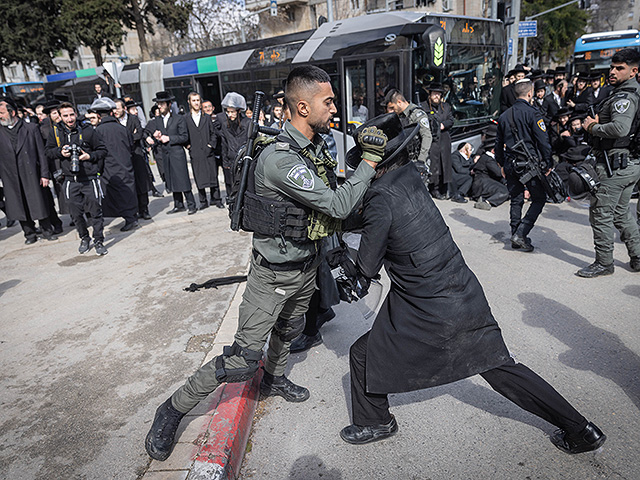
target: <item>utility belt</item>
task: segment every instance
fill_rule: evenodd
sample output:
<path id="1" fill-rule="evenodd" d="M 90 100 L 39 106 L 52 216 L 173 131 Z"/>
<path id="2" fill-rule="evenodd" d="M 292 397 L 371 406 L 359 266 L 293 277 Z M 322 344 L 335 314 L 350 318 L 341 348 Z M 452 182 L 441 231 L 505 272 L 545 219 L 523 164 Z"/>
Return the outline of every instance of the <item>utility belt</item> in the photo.
<path id="1" fill-rule="evenodd" d="M 317 257 L 317 254 L 313 254 L 303 261 L 296 262 L 274 263 L 268 262 L 255 248 L 252 253 L 255 260 L 260 266 L 267 268 L 273 271 L 294 271 L 298 270 L 305 272 L 315 266 Z"/>
<path id="2" fill-rule="evenodd" d="M 98 179 L 97 175 L 88 176 L 66 175 L 64 177 L 65 181 L 67 181 L 77 183 L 87 183 Z"/>
<path id="3" fill-rule="evenodd" d="M 638 165 L 640 161 L 639 159 L 634 158 L 627 153 L 617 153 L 615 154 L 610 154 L 609 159 L 611 170 L 625 169 L 629 165 Z M 596 157 L 597 163 L 605 164 L 606 162 L 603 153 L 599 153 Z"/>

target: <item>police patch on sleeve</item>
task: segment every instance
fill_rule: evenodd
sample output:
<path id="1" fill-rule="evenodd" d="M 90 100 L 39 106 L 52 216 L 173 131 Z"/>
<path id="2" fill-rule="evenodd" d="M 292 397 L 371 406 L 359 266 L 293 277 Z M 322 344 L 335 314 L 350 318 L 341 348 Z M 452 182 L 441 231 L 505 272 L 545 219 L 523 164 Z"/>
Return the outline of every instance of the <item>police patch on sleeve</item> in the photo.
<path id="1" fill-rule="evenodd" d="M 429 121 L 427 117 L 425 115 L 425 117 L 420 119 L 420 125 L 424 127 L 430 127 Z"/>
<path id="2" fill-rule="evenodd" d="M 544 132 L 546 132 L 546 126 L 543 120 L 544 119 L 541 119 L 537 121 L 537 123 L 538 127 Z"/>
<path id="3" fill-rule="evenodd" d="M 287 175 L 287 179 L 297 186 L 305 190 L 312 190 L 314 187 L 314 179 L 313 175 L 305 165 L 300 164 L 295 166 L 291 168 Z"/>
<path id="4" fill-rule="evenodd" d="M 614 103 L 614 108 L 616 112 L 621 114 L 625 113 L 628 109 L 630 105 L 630 100 L 626 99 L 622 99 L 617 101 Z"/>

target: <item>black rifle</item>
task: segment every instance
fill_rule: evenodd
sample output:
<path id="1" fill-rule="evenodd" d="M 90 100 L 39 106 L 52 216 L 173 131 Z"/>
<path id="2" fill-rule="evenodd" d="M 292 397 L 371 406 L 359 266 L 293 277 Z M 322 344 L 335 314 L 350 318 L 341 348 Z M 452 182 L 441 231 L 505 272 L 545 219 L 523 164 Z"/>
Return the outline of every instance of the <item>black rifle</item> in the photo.
<path id="1" fill-rule="evenodd" d="M 613 172 L 610 160 L 607 151 L 604 149 L 600 150 L 602 151 L 604 159 L 604 163 L 606 171 L 608 177 L 612 177 L 613 176 Z M 589 107 L 590 115 L 595 121 L 596 115 L 594 105 L 590 105 Z"/>
<path id="2" fill-rule="evenodd" d="M 241 158 L 238 158 L 236 162 L 241 173 L 241 178 L 235 201 L 233 204 L 230 216 L 231 220 L 230 227 L 233 231 L 239 231 L 241 224 L 241 216 L 244 200 L 244 196 L 247 186 L 249 172 L 251 164 L 254 160 L 252 156 L 257 138 L 259 133 L 263 133 L 269 135 L 278 135 L 280 130 L 260 126 L 258 122 L 263 100 L 265 94 L 260 91 L 256 91 L 254 97 L 252 122 L 249 127 L 247 135 L 246 149 L 240 151 Z"/>
<path id="3" fill-rule="evenodd" d="M 510 149 L 517 155 L 514 164 L 514 170 L 519 176 L 519 181 L 524 185 L 534 178 L 539 179 L 547 196 L 551 199 L 553 203 L 562 203 L 566 198 L 566 193 L 562 188 L 562 182 L 554 182 L 554 186 L 552 186 L 546 174 L 542 169 L 538 158 L 532 154 L 524 141 L 520 138 L 518 130 L 514 120 L 512 107 L 509 111 L 509 119 L 512 132 L 516 142 Z"/>

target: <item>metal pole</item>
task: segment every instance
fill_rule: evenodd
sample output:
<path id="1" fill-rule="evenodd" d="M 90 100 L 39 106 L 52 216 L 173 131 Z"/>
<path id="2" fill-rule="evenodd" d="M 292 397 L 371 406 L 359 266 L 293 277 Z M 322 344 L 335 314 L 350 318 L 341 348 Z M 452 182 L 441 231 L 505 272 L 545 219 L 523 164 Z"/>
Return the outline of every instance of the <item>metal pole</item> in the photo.
<path id="1" fill-rule="evenodd" d="M 508 64 L 508 70 L 512 70 L 517 62 L 518 56 L 518 25 L 520 21 L 520 14 L 521 0 L 512 0 L 512 15 L 514 18 L 514 24 L 510 25 L 511 31 L 510 36 L 512 40 L 513 46 L 513 53 L 510 58 Z"/>
<path id="2" fill-rule="evenodd" d="M 333 22 L 334 18 L 333 17 L 333 11 L 332 0 L 327 0 L 327 18 L 328 22 Z"/>
<path id="3" fill-rule="evenodd" d="M 496 0 L 491 0 L 491 18 L 493 19 L 497 19 L 497 7 L 498 1 Z"/>
<path id="4" fill-rule="evenodd" d="M 524 65 L 526 61 L 527 47 L 527 37 L 524 37 L 523 40 L 523 47 L 522 64 Z M 528 18 L 527 16 L 526 18 Z"/>

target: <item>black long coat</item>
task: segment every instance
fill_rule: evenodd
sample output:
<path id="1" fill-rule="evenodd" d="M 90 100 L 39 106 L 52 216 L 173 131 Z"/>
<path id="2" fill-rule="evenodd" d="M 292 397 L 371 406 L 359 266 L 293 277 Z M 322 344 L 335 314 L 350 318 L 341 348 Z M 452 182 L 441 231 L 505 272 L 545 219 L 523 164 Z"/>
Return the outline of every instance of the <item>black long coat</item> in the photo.
<path id="1" fill-rule="evenodd" d="M 239 122 L 230 122 L 224 112 L 217 115 L 217 119 L 220 129 L 218 132 L 219 137 L 222 141 L 222 159 L 224 168 L 232 168 L 237 154 L 241 147 L 246 143 L 248 130 L 251 119 L 247 118 L 242 112 L 238 114 Z"/>
<path id="2" fill-rule="evenodd" d="M 451 143 L 451 138 L 449 132 L 454 123 L 454 119 L 451 106 L 445 102 L 441 102 L 439 106 L 431 106 L 427 101 L 421 105 L 434 121 L 432 129 L 433 139 L 429 154 L 431 174 L 430 183 L 438 185 L 440 183 L 446 184 L 452 182 Z M 440 123 L 445 127 L 442 131 L 440 128 Z"/>
<path id="3" fill-rule="evenodd" d="M 147 166 L 147 161 L 142 144 L 144 131 L 141 125 L 139 118 L 135 115 L 127 114 L 126 127 L 130 134 L 133 142 L 132 160 L 132 164 L 134 172 L 136 190 L 138 194 L 147 194 L 151 188 L 151 184 Z"/>
<path id="4" fill-rule="evenodd" d="M 158 162 L 162 166 L 165 184 L 167 189 L 172 192 L 184 192 L 191 191 L 191 184 L 188 171 L 186 154 L 184 147 L 188 144 L 189 136 L 186 121 L 183 116 L 171 114 L 168 120 L 166 129 L 164 126 L 163 117 L 159 115 L 150 120 L 145 128 L 145 132 L 152 138 L 153 133 L 158 130 L 164 135 L 169 135 L 169 142 L 165 144 L 155 141 L 154 153 Z"/>
<path id="5" fill-rule="evenodd" d="M 218 186 L 217 175 L 217 169 L 214 151 L 217 143 L 217 137 L 211 117 L 207 114 L 202 113 L 197 127 L 190 113 L 185 116 L 189 135 L 189 156 L 190 154 L 194 178 L 198 189 L 210 188 Z"/>
<path id="6" fill-rule="evenodd" d="M 391 289 L 372 326 L 367 346 L 366 378 L 367 392 L 379 394 L 410 391 L 452 382 L 503 365 L 510 357 L 480 284 L 465 262 L 446 225 L 413 164 L 409 164 L 387 173 L 373 183 L 364 197 L 364 225 L 357 262 L 359 270 L 368 277 L 375 275 L 384 264 L 391 281 Z"/>
<path id="7" fill-rule="evenodd" d="M 505 195 L 505 199 L 508 198 L 508 190 L 504 183 L 505 181 L 502 173 L 501 168 L 495 159 L 485 152 L 480 157 L 474 165 L 473 168 L 474 175 L 471 190 L 471 196 L 475 199 L 482 197 L 486 199 L 497 194 L 501 194 Z"/>
<path id="8" fill-rule="evenodd" d="M 103 217 L 134 217 L 138 209 L 134 171 L 132 163 L 133 140 L 128 130 L 118 122 L 114 116 L 103 116 L 96 129 L 107 149 L 107 155 L 104 162 L 104 170 L 100 177 L 101 187 L 104 195 L 103 206 Z"/>
<path id="9" fill-rule="evenodd" d="M 6 214 L 9 219 L 21 221 L 27 221 L 27 210 L 32 220 L 46 219 L 49 215 L 49 209 L 44 199 L 40 179 L 45 178 L 50 178 L 50 173 L 41 134 L 38 125 L 31 123 L 27 123 L 20 119 L 14 128 L 17 129 L 17 143 L 15 151 L 9 136 L 5 131 L 5 127 L 0 127 L 0 177 L 3 181 L 4 189 Z"/>

